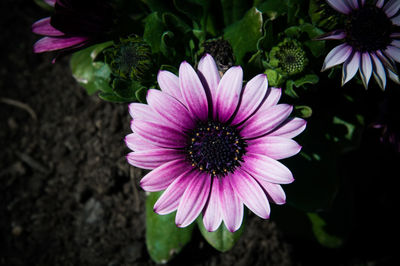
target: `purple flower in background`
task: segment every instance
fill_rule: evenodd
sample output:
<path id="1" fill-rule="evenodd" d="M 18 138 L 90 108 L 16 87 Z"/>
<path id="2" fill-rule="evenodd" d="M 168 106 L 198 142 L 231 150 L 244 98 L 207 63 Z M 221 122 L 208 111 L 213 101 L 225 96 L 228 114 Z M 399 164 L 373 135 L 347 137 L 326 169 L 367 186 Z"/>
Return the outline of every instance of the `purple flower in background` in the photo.
<path id="1" fill-rule="evenodd" d="M 305 130 L 306 122 L 299 118 L 288 118 L 292 110 L 292 106 L 285 104 L 277 104 L 281 95 L 281 89 L 269 88 L 266 76 L 262 74 L 253 77 L 242 90 L 243 69 L 239 66 L 229 68 L 221 78 L 214 59 L 207 53 L 199 62 L 198 73 L 186 62 L 182 62 L 179 69 L 179 77 L 167 71 L 159 71 L 158 80 L 161 91 L 150 89 L 147 95 L 148 104 L 132 103 L 129 108 L 133 120 L 131 126 L 133 133 L 127 136 L 125 140 L 128 147 L 134 151 L 127 155 L 128 162 L 134 166 L 153 170 L 141 179 L 141 185 L 144 190 L 153 192 L 165 190 L 154 206 L 154 211 L 159 214 L 167 214 L 177 210 L 175 222 L 180 228 L 191 224 L 202 212 L 205 228 L 209 231 L 215 231 L 223 221 L 231 232 L 238 230 L 242 222 L 244 205 L 259 216 L 265 219 L 269 218 L 270 212 L 269 200 L 279 205 L 285 203 L 285 194 L 280 184 L 287 184 L 293 182 L 293 176 L 289 169 L 276 160 L 296 155 L 302 147 L 291 139 Z"/>
<path id="2" fill-rule="evenodd" d="M 319 40 L 344 40 L 344 43 L 337 46 L 329 52 L 325 59 L 322 69 L 322 71 L 343 63 L 342 86 L 354 77 L 358 70 L 365 88 L 367 88 L 372 73 L 382 90 L 386 88 L 386 76 L 388 76 L 394 81 L 399 83 L 399 79 L 394 60 L 400 63 L 400 31 L 398 27 L 400 24 L 400 13 L 399 15 L 400 4 L 400 0 L 390 0 L 385 3 L 385 0 L 379 0 L 373 5 L 367 4 L 365 0 L 326 0 L 333 8 L 347 16 L 345 29 L 336 30 L 318 37 Z"/>
<path id="3" fill-rule="evenodd" d="M 35 43 L 33 49 L 35 53 L 45 52 L 59 50 L 72 50 L 80 48 L 103 41 L 106 33 L 110 31 L 112 20 L 109 1 L 105 0 L 101 0 L 97 1 L 93 0 L 45 0 L 49 5 L 54 6 L 54 14 L 50 17 L 43 18 L 32 25 L 32 31 L 37 34 L 45 36 Z"/>

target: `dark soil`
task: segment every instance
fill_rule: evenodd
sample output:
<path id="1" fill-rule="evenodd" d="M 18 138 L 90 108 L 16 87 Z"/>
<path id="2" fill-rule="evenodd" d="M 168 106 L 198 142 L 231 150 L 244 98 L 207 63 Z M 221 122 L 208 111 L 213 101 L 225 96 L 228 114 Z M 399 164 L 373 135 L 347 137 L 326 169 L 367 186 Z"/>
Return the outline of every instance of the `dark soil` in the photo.
<path id="1" fill-rule="evenodd" d="M 144 234 L 145 230 L 144 192 L 140 189 L 138 182 L 144 172 L 129 166 L 124 156 L 128 151 L 123 142 L 123 137 L 130 132 L 127 104 L 113 104 L 102 101 L 96 95 L 88 96 L 72 77 L 68 65 L 68 57 L 59 59 L 55 64 L 51 64 L 52 54 L 37 55 L 32 53 L 32 44 L 39 38 L 30 32 L 30 24 L 47 14 L 31 1 L 15 0 L 4 0 L 0 2 L 1 22 L 0 114 L 0 265 L 154 265 L 146 251 Z M 265 221 L 250 214 L 245 233 L 233 249 L 225 253 L 216 252 L 203 240 L 199 232 L 195 230 L 193 240 L 171 264 L 216 265 L 331 265 L 357 265 L 369 262 L 375 265 L 392 257 L 385 254 L 370 259 L 349 249 L 344 252 L 328 250 L 319 247 L 313 242 L 303 242 L 284 234 L 273 220 Z"/>

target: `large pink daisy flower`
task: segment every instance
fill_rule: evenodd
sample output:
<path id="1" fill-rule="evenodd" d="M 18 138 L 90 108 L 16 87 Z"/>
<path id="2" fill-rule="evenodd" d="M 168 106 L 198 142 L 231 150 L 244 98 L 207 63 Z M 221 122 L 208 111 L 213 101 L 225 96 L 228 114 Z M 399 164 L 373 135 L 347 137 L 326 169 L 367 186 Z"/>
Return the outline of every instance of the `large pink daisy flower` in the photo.
<path id="1" fill-rule="evenodd" d="M 335 30 L 320 37 L 319 40 L 344 40 L 344 43 L 337 46 L 326 56 L 322 69 L 322 71 L 343 63 L 342 86 L 354 77 L 358 70 L 359 71 L 363 84 L 367 88 L 372 73 L 379 86 L 383 89 L 386 87 L 386 76 L 388 76 L 394 81 L 398 83 L 399 79 L 394 61 L 400 62 L 400 31 L 398 26 L 400 25 L 400 0 L 378 0 L 373 4 L 369 4 L 364 0 L 326 0 L 333 8 L 347 16 L 345 29 Z"/>
<path id="2" fill-rule="evenodd" d="M 277 103 L 281 95 L 281 89 L 269 88 L 266 76 L 262 74 L 256 76 L 242 89 L 243 72 L 240 66 L 230 67 L 221 79 L 214 59 L 209 55 L 205 55 L 199 62 L 198 73 L 186 62 L 181 63 L 178 77 L 167 71 L 159 71 L 158 82 L 162 91 L 150 89 L 147 95 L 148 104 L 132 103 L 130 107 L 130 113 L 133 118 L 131 126 L 133 133 L 126 137 L 126 145 L 134 151 L 127 155 L 128 162 L 134 166 L 153 170 L 141 179 L 141 187 L 147 191 L 165 191 L 154 205 L 154 211 L 159 214 L 167 214 L 177 210 L 175 221 L 178 227 L 184 227 L 190 224 L 202 213 L 205 227 L 208 231 L 215 231 L 223 221 L 230 231 L 236 231 L 242 223 L 244 205 L 260 217 L 267 219 L 270 214 L 269 200 L 279 205 L 285 203 L 285 194 L 280 184 L 287 184 L 293 182 L 293 176 L 289 169 L 276 160 L 296 155 L 302 148 L 292 139 L 305 129 L 306 122 L 298 118 L 288 118 L 293 106 Z"/>

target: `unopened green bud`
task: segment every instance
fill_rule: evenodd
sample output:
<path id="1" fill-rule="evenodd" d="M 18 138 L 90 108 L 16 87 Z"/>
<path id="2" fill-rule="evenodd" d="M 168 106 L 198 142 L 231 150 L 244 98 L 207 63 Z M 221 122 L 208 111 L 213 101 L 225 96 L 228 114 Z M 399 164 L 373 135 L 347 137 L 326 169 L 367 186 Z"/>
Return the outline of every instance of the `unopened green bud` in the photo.
<path id="1" fill-rule="evenodd" d="M 114 75 L 128 80 L 142 81 L 148 79 L 150 70 L 153 65 L 151 57 L 151 49 L 149 45 L 141 38 L 137 36 L 133 35 L 126 38 L 121 38 L 119 42 L 116 43 L 111 47 L 105 50 L 105 61 L 110 67 Z"/>
<path id="2" fill-rule="evenodd" d="M 305 51 L 303 49 L 301 44 L 297 41 L 289 39 L 285 39 L 284 41 L 280 43 L 276 46 L 271 49 L 270 54 L 270 62 L 269 60 L 270 65 L 274 67 L 279 69 L 282 73 L 288 75 L 292 75 L 300 73 L 304 70 L 308 62 Z"/>

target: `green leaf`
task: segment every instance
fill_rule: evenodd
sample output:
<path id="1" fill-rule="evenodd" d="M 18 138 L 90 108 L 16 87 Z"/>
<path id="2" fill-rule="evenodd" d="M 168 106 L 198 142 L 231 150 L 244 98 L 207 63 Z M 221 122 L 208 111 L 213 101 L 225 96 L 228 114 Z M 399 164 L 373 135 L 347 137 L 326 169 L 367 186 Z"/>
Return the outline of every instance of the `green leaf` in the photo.
<path id="1" fill-rule="evenodd" d="M 113 82 L 113 89 L 115 94 L 120 97 L 127 100 L 135 99 L 136 92 L 143 87 L 139 82 L 130 80 L 127 80 L 119 78 L 115 78 Z"/>
<path id="2" fill-rule="evenodd" d="M 325 53 L 324 48 L 325 50 L 325 41 L 317 41 L 313 39 L 323 34 L 325 32 L 320 29 L 309 23 L 305 23 L 300 26 L 300 27 L 303 32 L 307 33 L 310 40 L 305 41 L 304 44 L 306 46 L 310 49 L 312 54 L 316 57 L 319 57 Z"/>
<path id="3" fill-rule="evenodd" d="M 202 216 L 198 216 L 197 223 L 201 233 L 208 243 L 212 246 L 219 251 L 224 252 L 230 250 L 235 244 L 239 239 L 243 232 L 244 228 L 244 220 L 241 226 L 238 230 L 233 233 L 228 230 L 222 222 L 220 226 L 216 231 L 212 232 L 208 232 L 204 226 Z"/>
<path id="4" fill-rule="evenodd" d="M 147 93 L 148 92 L 147 88 L 143 87 L 139 89 L 135 92 L 135 95 L 136 99 L 142 103 L 146 103 L 146 99 Z"/>
<path id="5" fill-rule="evenodd" d="M 290 96 L 294 98 L 298 98 L 299 97 L 297 93 L 295 92 L 294 87 L 298 88 L 308 84 L 315 84 L 319 82 L 319 78 L 317 75 L 313 74 L 308 74 L 294 81 L 293 80 L 289 80 L 286 82 L 286 86 L 285 93 Z"/>
<path id="6" fill-rule="evenodd" d="M 280 86 L 283 81 L 283 76 L 277 71 L 273 69 L 267 69 L 264 73 L 267 75 L 268 81 L 269 86 L 277 87 Z"/>
<path id="7" fill-rule="evenodd" d="M 104 91 L 110 91 L 111 89 L 109 85 L 110 79 L 111 71 L 108 66 L 104 63 L 95 61 L 96 57 L 100 54 L 101 51 L 112 44 L 112 42 L 106 42 L 100 44 L 94 45 L 87 48 L 74 53 L 71 58 L 70 63 L 72 74 L 79 84 L 84 87 L 89 95 L 99 90 Z"/>
<path id="8" fill-rule="evenodd" d="M 43 0 L 34 0 L 35 3 L 42 8 L 46 10 L 51 11 L 55 8 L 53 7 L 48 4 Z"/>
<path id="9" fill-rule="evenodd" d="M 169 31 L 165 31 L 162 35 L 161 40 L 160 50 L 165 57 L 167 57 L 174 58 L 176 54 L 176 50 L 169 44 L 175 36 L 173 32 Z"/>
<path id="10" fill-rule="evenodd" d="M 229 41 L 233 49 L 234 54 L 239 65 L 243 64 L 243 60 L 246 53 L 253 52 L 257 51 L 257 44 L 258 40 L 262 37 L 262 30 L 263 24 L 262 13 L 253 7 L 247 12 L 243 18 L 225 29 L 224 38 Z"/>
<path id="11" fill-rule="evenodd" d="M 157 12 L 153 12 L 147 16 L 145 20 L 145 24 L 143 38 L 151 47 L 153 53 L 157 53 L 160 52 L 161 38 L 164 32 L 165 25 L 159 16 Z"/>
<path id="12" fill-rule="evenodd" d="M 115 94 L 111 92 L 100 92 L 98 95 L 101 99 L 106 101 L 119 103 L 126 102 L 127 100 L 118 96 Z"/>
<path id="13" fill-rule="evenodd" d="M 150 257 L 157 263 L 166 263 L 175 255 L 179 253 L 184 246 L 190 241 L 192 234 L 194 224 L 191 225 L 185 228 L 178 228 L 175 224 L 175 212 L 167 215 L 158 215 L 153 211 L 153 207 L 158 198 L 161 196 L 162 192 L 151 192 L 146 198 L 146 244 Z"/>
<path id="14" fill-rule="evenodd" d="M 221 0 L 221 4 L 223 13 L 224 21 L 225 25 L 227 26 L 241 19 L 247 10 L 251 7 L 250 2 L 251 1 L 233 0 Z"/>
<path id="15" fill-rule="evenodd" d="M 304 105 L 298 105 L 300 106 L 295 106 L 295 110 L 296 116 L 302 117 L 303 118 L 307 118 L 311 117 L 312 113 L 312 111 L 311 107 Z"/>
<path id="16" fill-rule="evenodd" d="M 281 0 L 267 0 L 269 1 L 264 1 L 256 7 L 261 11 L 261 12 L 265 14 L 272 20 L 276 19 L 277 17 L 286 13 L 287 11 L 287 5 Z"/>
<path id="17" fill-rule="evenodd" d="M 343 242 L 343 238 L 328 231 L 327 228 L 327 221 L 323 219 L 324 218 L 316 213 L 307 213 L 307 215 L 310 220 L 312 224 L 312 229 L 315 236 L 318 242 L 323 245 L 330 248 L 336 248 L 342 246 Z"/>

